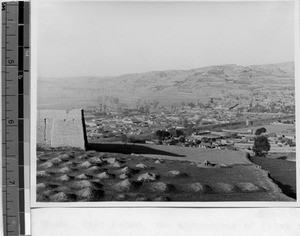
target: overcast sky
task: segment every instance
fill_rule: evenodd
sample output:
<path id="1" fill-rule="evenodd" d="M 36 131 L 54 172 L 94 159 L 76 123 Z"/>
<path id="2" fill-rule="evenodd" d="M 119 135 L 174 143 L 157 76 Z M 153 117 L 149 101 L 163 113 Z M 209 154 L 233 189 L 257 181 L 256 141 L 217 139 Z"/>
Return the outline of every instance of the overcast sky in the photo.
<path id="1" fill-rule="evenodd" d="M 210 3 L 201 2 L 187 3 L 142 3 L 132 2 L 126 3 L 76 2 L 72 3 L 68 2 L 42 3 L 38 5 L 38 47 L 38 75 L 44 77 L 83 76 L 87 75 L 96 76 L 116 75 L 157 70 L 180 69 L 188 69 L 220 64 L 232 64 L 245 65 L 274 63 L 294 60 L 294 10 L 292 2 Z"/>

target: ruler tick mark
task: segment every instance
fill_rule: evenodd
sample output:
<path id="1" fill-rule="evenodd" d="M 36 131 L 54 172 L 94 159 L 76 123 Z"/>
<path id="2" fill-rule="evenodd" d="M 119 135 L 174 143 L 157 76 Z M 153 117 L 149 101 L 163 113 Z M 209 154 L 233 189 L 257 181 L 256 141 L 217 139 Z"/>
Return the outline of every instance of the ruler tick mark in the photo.
<path id="1" fill-rule="evenodd" d="M 21 199 L 19 194 L 22 184 L 19 187 L 19 182 L 9 176 L 18 176 L 20 168 L 25 168 L 17 164 L 21 154 L 19 153 L 13 155 L 6 152 L 12 152 L 12 144 L 17 139 L 18 144 L 19 134 L 14 132 L 19 125 L 11 125 L 8 123 L 10 119 L 13 120 L 10 114 L 20 111 L 17 103 L 17 108 L 14 107 L 15 99 L 16 98 L 20 97 L 15 89 L 10 90 L 15 83 L 18 83 L 18 78 L 14 76 L 14 73 L 26 72 L 20 70 L 24 66 L 19 57 L 23 47 L 22 42 L 24 37 L 29 43 L 29 27 L 24 27 L 26 24 L 23 24 L 24 19 L 30 20 L 29 13 L 30 3 L 21 1 L 13 3 L 9 2 L 6 5 L 6 10 L 3 15 L 2 20 L 2 26 L 4 39 L 2 42 L 2 53 L 4 60 L 2 62 L 2 67 L 5 70 L 1 72 L 3 77 L 2 83 L 2 87 L 4 90 L 2 97 L 4 108 L 9 108 L 3 110 L 2 123 L 4 126 L 3 134 L 4 133 L 2 145 L 4 144 L 2 151 L 3 186 L 2 190 L 4 198 L 3 201 L 3 215 L 6 219 L 4 226 L 4 236 L 15 235 L 28 235 L 25 223 L 27 223 L 27 216 L 24 217 L 21 212 L 26 212 L 26 206 L 23 210 L 18 207 L 25 203 L 25 199 Z M 18 31 L 21 27 L 21 33 L 23 27 L 25 32 L 19 35 Z M 18 195 L 15 196 L 15 191 L 17 191 Z M 26 57 L 31 55 L 22 55 Z M 27 26 L 29 22 L 27 21 Z"/>

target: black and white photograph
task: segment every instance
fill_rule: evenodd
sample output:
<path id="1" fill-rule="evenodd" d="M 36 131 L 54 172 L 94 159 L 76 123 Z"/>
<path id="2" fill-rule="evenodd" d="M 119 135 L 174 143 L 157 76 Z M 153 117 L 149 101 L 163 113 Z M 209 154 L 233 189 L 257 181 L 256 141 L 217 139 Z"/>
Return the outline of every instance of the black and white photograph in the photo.
<path id="1" fill-rule="evenodd" d="M 296 203 L 296 145 L 295 80 L 295 16 L 294 1 L 172 2 L 153 2 L 44 1 L 35 4 L 36 74 L 36 128 L 35 158 L 32 171 L 35 201 L 40 204 L 59 203 L 80 203 L 137 202 L 144 204 L 175 203 L 261 203 Z"/>

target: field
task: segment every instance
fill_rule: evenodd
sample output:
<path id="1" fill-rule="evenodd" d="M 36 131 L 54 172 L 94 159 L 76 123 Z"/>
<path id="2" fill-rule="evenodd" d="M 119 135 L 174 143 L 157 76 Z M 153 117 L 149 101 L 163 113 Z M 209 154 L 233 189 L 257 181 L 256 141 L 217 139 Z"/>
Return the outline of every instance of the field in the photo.
<path id="1" fill-rule="evenodd" d="M 46 150 L 37 152 L 37 202 L 64 202 L 87 201 L 293 201 L 293 199 L 286 196 L 269 177 L 267 172 L 253 164 L 222 164 L 206 161 L 188 161 L 164 159 L 159 156 L 146 157 L 142 155 L 133 154 L 131 155 L 90 151 L 69 151 Z"/>
<path id="2" fill-rule="evenodd" d="M 207 160 L 217 164 L 250 164 L 251 162 L 246 158 L 246 154 L 243 152 L 224 150 L 213 149 L 197 148 L 186 147 L 171 145 L 173 146 L 163 145 L 139 144 L 124 144 L 120 142 L 118 143 L 89 143 L 89 147 L 94 150 L 105 152 L 114 152 L 132 154 L 130 153 L 141 154 L 150 157 L 159 155 L 161 157 L 165 159 L 195 162 L 199 162 Z"/>
<path id="3" fill-rule="evenodd" d="M 282 160 L 292 161 L 295 162 L 296 160 L 296 154 L 295 152 L 283 153 L 277 152 L 279 153 L 268 153 L 267 158 L 277 159 Z"/>
<path id="4" fill-rule="evenodd" d="M 287 136 L 295 136 L 295 124 L 268 124 L 270 125 L 254 126 L 250 126 L 246 128 L 237 129 L 236 131 L 248 131 L 246 130 L 251 129 L 254 131 L 262 127 L 265 127 L 267 131 L 267 133 L 272 133 L 281 134 Z"/>

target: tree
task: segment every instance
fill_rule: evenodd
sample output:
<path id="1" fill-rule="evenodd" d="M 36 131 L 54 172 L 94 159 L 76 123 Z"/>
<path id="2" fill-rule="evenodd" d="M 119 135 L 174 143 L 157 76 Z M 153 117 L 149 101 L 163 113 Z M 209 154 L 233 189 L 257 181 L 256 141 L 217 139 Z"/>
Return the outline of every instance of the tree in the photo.
<path id="1" fill-rule="evenodd" d="M 189 106 L 192 108 L 194 108 L 196 106 L 193 102 L 189 102 L 188 105 Z"/>
<path id="2" fill-rule="evenodd" d="M 176 130 L 176 135 L 177 137 L 184 136 L 184 132 L 181 130 Z"/>
<path id="3" fill-rule="evenodd" d="M 265 136 L 259 136 L 254 139 L 254 144 L 252 148 L 252 149 L 256 156 L 263 156 L 267 155 L 267 154 L 270 149 L 270 144 L 268 138 Z"/>
<path id="4" fill-rule="evenodd" d="M 260 128 L 255 131 L 255 135 L 261 135 L 263 133 L 267 132 L 266 128 L 262 127 L 263 128 Z"/>
<path id="5" fill-rule="evenodd" d="M 168 131 L 164 130 L 161 131 L 163 140 L 166 138 L 170 137 L 171 135 Z"/>
<path id="6" fill-rule="evenodd" d="M 157 130 L 155 133 L 155 134 L 161 142 L 162 139 L 162 131 L 161 130 Z"/>
<path id="7" fill-rule="evenodd" d="M 127 143 L 127 136 L 124 134 L 121 135 L 121 140 L 123 143 Z"/>
<path id="8" fill-rule="evenodd" d="M 180 136 L 179 138 L 179 142 L 184 143 L 185 143 L 185 137 L 184 136 Z"/>
<path id="9" fill-rule="evenodd" d="M 175 145 L 176 144 L 176 140 L 173 138 L 171 138 L 169 142 L 169 145 Z"/>
<path id="10" fill-rule="evenodd" d="M 183 124 L 184 128 L 187 128 L 188 126 L 188 120 L 186 118 L 183 120 Z"/>

